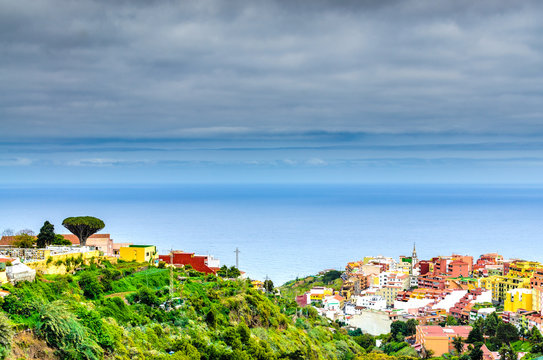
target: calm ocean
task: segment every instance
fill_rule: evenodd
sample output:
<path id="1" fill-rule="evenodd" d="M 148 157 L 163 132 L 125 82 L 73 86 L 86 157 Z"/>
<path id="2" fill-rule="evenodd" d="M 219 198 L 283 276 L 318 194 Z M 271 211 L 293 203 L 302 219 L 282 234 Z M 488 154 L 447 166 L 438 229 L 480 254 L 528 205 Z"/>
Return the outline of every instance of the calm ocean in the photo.
<path id="1" fill-rule="evenodd" d="M 506 257 L 516 257 L 543 261 L 543 188 L 430 186 L 260 185 L 179 185 L 169 186 L 18 188 L 0 188 L 0 230 L 30 228 L 37 232 L 46 219 L 54 223 L 57 232 L 66 232 L 61 225 L 62 219 L 69 216 L 90 215 L 105 220 L 106 227 L 102 232 L 111 233 L 115 241 L 157 245 L 160 252 L 167 252 L 170 248 L 218 256 L 223 264 L 235 264 L 235 247 L 240 249 L 240 267 L 252 277 L 262 279 L 267 275 L 277 284 L 299 276 L 315 273 L 326 268 L 343 268 L 348 261 L 379 254 L 391 256 L 408 255 L 416 241 L 419 259 L 453 252 L 477 255 L 482 253 L 498 251 Z"/>

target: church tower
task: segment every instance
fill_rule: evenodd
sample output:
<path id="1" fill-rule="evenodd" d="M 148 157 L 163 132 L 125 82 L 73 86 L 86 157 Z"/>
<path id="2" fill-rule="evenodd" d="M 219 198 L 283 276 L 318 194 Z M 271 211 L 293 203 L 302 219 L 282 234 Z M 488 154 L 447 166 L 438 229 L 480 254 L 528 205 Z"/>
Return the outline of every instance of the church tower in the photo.
<path id="1" fill-rule="evenodd" d="M 418 285 L 418 276 L 420 272 L 420 271 L 415 268 L 416 264 L 418 263 L 418 259 L 416 251 L 416 245 L 414 242 L 414 245 L 411 259 L 410 280 L 410 286 L 411 288 L 419 286 Z"/>
<path id="2" fill-rule="evenodd" d="M 417 254 L 416 249 L 416 243 L 414 243 L 414 245 L 411 260 L 411 272 L 413 275 L 413 271 L 415 267 L 415 266 L 418 262 Z"/>

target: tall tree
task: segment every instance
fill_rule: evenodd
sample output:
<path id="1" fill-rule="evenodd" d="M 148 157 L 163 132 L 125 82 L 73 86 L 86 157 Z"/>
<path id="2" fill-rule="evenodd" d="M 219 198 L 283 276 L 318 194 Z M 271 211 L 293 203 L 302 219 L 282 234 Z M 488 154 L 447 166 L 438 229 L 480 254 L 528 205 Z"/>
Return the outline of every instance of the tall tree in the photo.
<path id="1" fill-rule="evenodd" d="M 274 285 L 272 281 L 268 279 L 264 281 L 264 288 L 268 293 L 272 292 L 274 288 Z"/>
<path id="2" fill-rule="evenodd" d="M 501 318 L 498 317 L 496 312 L 492 312 L 494 313 L 489 314 L 487 318 L 484 320 L 483 325 L 483 334 L 488 336 L 491 337 L 496 335 L 497 328 L 500 323 L 502 322 Z"/>
<path id="3" fill-rule="evenodd" d="M 532 345 L 532 353 L 543 353 L 543 337 L 540 332 L 537 328 L 536 326 L 533 326 L 531 330 L 529 340 Z"/>
<path id="4" fill-rule="evenodd" d="M 416 326 L 418 325 L 418 321 L 414 319 L 410 319 L 406 322 L 405 331 L 406 329 L 406 334 L 407 336 L 411 336 L 416 334 Z"/>
<path id="5" fill-rule="evenodd" d="M 474 344 L 474 346 L 470 353 L 469 354 L 469 358 L 472 360 L 482 360 L 484 355 L 482 349 L 481 350 L 482 344 L 483 343 L 476 343 L 478 344 Z"/>
<path id="6" fill-rule="evenodd" d="M 458 355 L 462 354 L 464 345 L 464 340 L 459 336 L 457 336 L 453 338 L 452 343 Z"/>
<path id="7" fill-rule="evenodd" d="M 473 326 L 472 330 L 470 332 L 466 341 L 468 343 L 473 344 L 477 342 L 482 342 L 485 340 L 484 339 L 479 326 Z"/>
<path id="8" fill-rule="evenodd" d="M 517 328 L 512 324 L 510 323 L 500 323 L 497 328 L 496 335 L 501 344 L 509 344 L 512 342 L 519 340 L 519 336 Z"/>
<path id="9" fill-rule="evenodd" d="M 45 221 L 44 225 L 42 226 L 38 235 L 36 244 L 38 248 L 44 248 L 48 245 L 50 245 L 55 241 L 54 225 L 49 222 L 50 221 Z"/>
<path id="10" fill-rule="evenodd" d="M 103 229 L 105 226 L 104 222 L 100 219 L 94 217 L 86 216 L 81 217 L 71 217 L 64 219 L 62 225 L 79 238 L 81 246 L 85 246 L 88 238 L 95 233 Z"/>
<path id="11" fill-rule="evenodd" d="M 396 338 L 398 334 L 405 336 L 406 332 L 406 323 L 398 320 L 393 322 L 392 323 L 390 327 L 390 332 L 393 338 Z"/>

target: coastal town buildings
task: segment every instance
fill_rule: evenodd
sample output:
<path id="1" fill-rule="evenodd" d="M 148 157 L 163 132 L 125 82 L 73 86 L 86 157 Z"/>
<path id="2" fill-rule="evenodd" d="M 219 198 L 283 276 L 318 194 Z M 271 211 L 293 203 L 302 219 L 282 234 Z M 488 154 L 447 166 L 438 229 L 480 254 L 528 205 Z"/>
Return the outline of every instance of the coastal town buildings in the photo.
<path id="1" fill-rule="evenodd" d="M 342 276 L 343 282 L 341 293 L 346 299 L 342 309 L 349 324 L 355 324 L 367 332 L 371 326 L 362 320 L 378 314 L 387 317 L 392 321 L 414 319 L 422 326 L 431 326 L 444 323 L 448 318 L 453 317 L 460 323 L 468 324 L 479 319 L 485 319 L 493 313 L 520 329 L 540 328 L 543 321 L 543 265 L 538 262 L 519 259 L 506 259 L 498 253 L 487 253 L 480 256 L 475 260 L 471 255 L 459 255 L 437 256 L 427 260 L 418 258 L 415 246 L 411 257 L 401 256 L 396 260 L 385 256 L 368 256 L 361 260 L 348 263 Z M 420 348 L 424 346 L 436 352 L 438 356 L 449 351 L 450 338 L 458 335 L 466 338 L 469 327 L 452 328 L 443 332 L 439 326 L 435 328 L 420 328 L 417 341 Z"/>
<path id="2" fill-rule="evenodd" d="M 531 279 L 536 271 L 537 270 L 543 267 L 539 262 L 527 261 L 514 261 L 510 263 L 506 262 L 504 268 L 504 275 L 500 275 L 485 277 L 479 279 L 479 286 L 488 289 L 492 291 L 492 300 L 496 302 L 502 303 L 505 301 L 506 295 L 509 291 L 518 288 L 531 289 Z"/>
<path id="3" fill-rule="evenodd" d="M 124 261 L 150 262 L 158 258 L 156 247 L 153 245 L 130 245 L 126 247 L 121 247 L 119 251 L 119 258 Z"/>
<path id="4" fill-rule="evenodd" d="M 424 349 L 433 351 L 434 356 L 440 356 L 453 350 L 452 343 L 453 339 L 457 336 L 465 340 L 468 336 L 473 327 L 469 326 L 449 326 L 443 327 L 435 325 L 426 326 L 424 325 L 418 325 L 416 328 L 416 344 L 419 348 L 419 350 Z"/>
<path id="5" fill-rule="evenodd" d="M 508 291 L 505 299 L 504 306 L 504 311 L 511 312 L 517 312 L 519 309 L 531 311 L 533 308 L 533 303 L 532 298 L 533 294 L 531 289 L 517 288 Z"/>
<path id="6" fill-rule="evenodd" d="M 190 265 L 195 270 L 207 274 L 215 274 L 219 270 L 220 266 L 220 261 L 212 256 L 210 255 L 196 255 L 195 253 L 191 253 L 178 250 L 169 252 L 171 253 L 159 256 L 159 260 L 177 267 L 185 266 Z"/>
<path id="7" fill-rule="evenodd" d="M 87 239 L 86 246 L 88 247 L 92 247 L 99 251 L 105 256 L 120 256 L 119 251 L 120 247 L 127 247 L 131 245 L 131 243 L 115 243 L 110 234 L 104 233 L 105 234 L 98 233 L 92 235 Z M 15 248 L 16 236 L 2 236 L 0 239 L 0 249 Z M 61 234 L 65 239 L 71 242 L 72 246 L 79 246 L 80 244 L 79 238 L 73 234 Z M 33 236 L 34 240 L 36 240 L 37 236 Z"/>

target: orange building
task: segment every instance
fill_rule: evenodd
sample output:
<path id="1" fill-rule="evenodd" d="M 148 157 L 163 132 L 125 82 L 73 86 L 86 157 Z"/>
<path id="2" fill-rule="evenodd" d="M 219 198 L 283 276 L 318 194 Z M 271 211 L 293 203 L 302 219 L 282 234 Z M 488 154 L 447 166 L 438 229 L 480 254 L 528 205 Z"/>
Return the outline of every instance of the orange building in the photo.
<path id="1" fill-rule="evenodd" d="M 452 342 L 454 338 L 458 336 L 465 340 L 468 336 L 473 327 L 469 326 L 451 326 L 443 327 L 436 325 L 424 326 L 426 325 L 418 325 L 416 328 L 416 342 L 420 348 L 433 351 L 436 357 L 440 356 L 453 350 Z"/>
<path id="2" fill-rule="evenodd" d="M 447 269 L 448 267 L 447 273 L 453 277 L 468 277 L 470 272 L 470 267 L 468 263 L 461 260 L 454 260 L 448 264 Z"/>
<path id="3" fill-rule="evenodd" d="M 540 268 L 535 270 L 531 279 L 530 284 L 532 288 L 535 287 L 543 287 L 543 268 Z"/>

